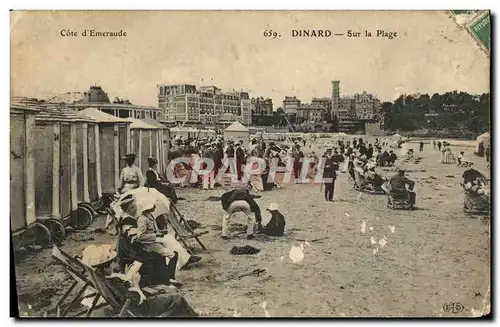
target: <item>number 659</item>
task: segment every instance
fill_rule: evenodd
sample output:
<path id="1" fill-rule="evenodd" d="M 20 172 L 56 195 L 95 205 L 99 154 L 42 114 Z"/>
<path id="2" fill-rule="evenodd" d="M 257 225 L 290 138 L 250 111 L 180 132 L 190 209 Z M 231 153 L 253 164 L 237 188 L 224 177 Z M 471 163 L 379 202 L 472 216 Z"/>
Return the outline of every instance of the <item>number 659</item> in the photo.
<path id="1" fill-rule="evenodd" d="M 264 36 L 269 38 L 273 38 L 273 39 L 277 37 L 278 35 L 279 34 L 275 31 L 271 30 L 265 30 L 263 33 Z"/>

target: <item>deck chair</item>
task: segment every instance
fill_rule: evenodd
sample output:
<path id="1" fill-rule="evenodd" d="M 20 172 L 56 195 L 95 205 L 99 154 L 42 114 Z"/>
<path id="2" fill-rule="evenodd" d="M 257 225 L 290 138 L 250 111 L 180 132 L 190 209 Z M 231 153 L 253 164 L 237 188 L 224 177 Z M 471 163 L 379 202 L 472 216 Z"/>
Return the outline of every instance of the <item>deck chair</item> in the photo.
<path id="1" fill-rule="evenodd" d="M 96 290 L 97 294 L 94 299 L 91 306 L 85 315 L 89 318 L 93 311 L 104 306 L 108 305 L 119 313 L 114 317 L 121 317 L 125 314 L 132 317 L 142 316 L 141 312 L 137 310 L 137 305 L 132 299 L 128 290 L 122 290 L 114 284 L 99 271 L 94 268 L 87 265 L 80 261 L 80 263 L 84 268 L 89 278 L 92 287 Z M 179 295 L 178 291 L 173 291 L 164 285 L 156 285 L 156 287 L 140 287 L 147 299 L 160 294 L 173 293 Z M 101 296 L 106 302 L 104 305 L 96 305 Z"/>
<path id="2" fill-rule="evenodd" d="M 64 267 L 66 271 L 70 276 L 73 282 L 61 298 L 55 305 L 58 317 L 65 317 L 69 311 L 79 300 L 83 299 L 82 295 L 91 284 L 90 280 L 85 275 L 85 269 L 79 260 L 65 252 L 55 245 L 53 245 L 52 256 L 57 259 L 60 264 Z M 73 299 L 66 307 L 62 308 L 63 303 L 78 285 L 77 295 Z"/>
<path id="3" fill-rule="evenodd" d="M 188 245 L 187 246 L 186 240 L 194 238 L 196 240 L 203 250 L 208 251 L 204 244 L 200 241 L 199 236 L 204 235 L 208 233 L 208 231 L 199 232 L 197 233 L 193 231 L 193 230 L 179 211 L 171 201 L 172 214 L 167 215 L 167 219 L 169 224 L 171 225 L 175 232 L 176 237 L 184 246 L 190 255 L 193 255 L 194 253 Z"/>
<path id="4" fill-rule="evenodd" d="M 137 316 L 130 307 L 132 303 L 130 299 L 124 294 L 118 291 L 107 278 L 95 269 L 89 266 L 80 261 L 86 272 L 88 276 L 93 288 L 96 290 L 97 294 L 94 299 L 91 306 L 88 310 L 86 314 L 87 318 L 91 315 L 92 311 L 96 309 L 96 304 L 101 296 L 106 302 L 106 303 L 119 312 L 118 317 L 120 317 L 125 313 L 133 317 Z"/>

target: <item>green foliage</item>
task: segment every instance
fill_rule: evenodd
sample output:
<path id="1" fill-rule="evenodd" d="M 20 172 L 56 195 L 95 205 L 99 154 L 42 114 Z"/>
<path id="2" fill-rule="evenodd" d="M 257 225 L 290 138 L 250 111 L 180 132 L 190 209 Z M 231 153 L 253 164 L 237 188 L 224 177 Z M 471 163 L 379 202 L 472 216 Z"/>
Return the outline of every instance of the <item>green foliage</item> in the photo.
<path id="1" fill-rule="evenodd" d="M 454 91 L 443 94 L 435 94 L 430 97 L 427 93 L 417 98 L 410 96 L 401 96 L 392 103 L 386 102 L 382 104 L 386 129 L 390 129 L 393 131 L 411 131 L 423 136 L 457 137 L 466 138 L 473 138 L 482 133 L 490 130 L 490 93 L 481 95 L 479 98 L 467 93 Z"/>

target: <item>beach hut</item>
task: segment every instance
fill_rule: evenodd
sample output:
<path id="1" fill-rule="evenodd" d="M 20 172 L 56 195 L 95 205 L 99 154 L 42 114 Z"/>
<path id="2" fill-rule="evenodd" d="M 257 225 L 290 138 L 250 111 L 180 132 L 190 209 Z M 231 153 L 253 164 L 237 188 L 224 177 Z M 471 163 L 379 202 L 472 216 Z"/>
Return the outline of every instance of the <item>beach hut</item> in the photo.
<path id="1" fill-rule="evenodd" d="M 170 148 L 170 136 L 169 129 L 164 125 L 155 120 L 151 119 L 145 119 L 144 121 L 148 124 L 152 126 L 157 128 L 156 134 L 156 138 L 155 143 L 158 144 L 156 152 L 156 157 L 158 161 L 158 172 L 162 172 L 166 169 L 168 162 L 168 152 Z"/>
<path id="2" fill-rule="evenodd" d="M 160 162 L 161 154 L 160 156 L 161 143 L 159 139 L 159 136 L 164 128 L 163 125 L 160 127 L 149 124 L 142 120 L 133 118 L 127 118 L 127 120 L 131 122 L 130 128 L 131 132 L 131 151 L 136 154 L 136 164 L 141 168 L 143 172 L 147 170 L 148 166 L 147 158 L 151 156 L 156 158 Z M 158 169 L 160 169 L 160 163 Z"/>
<path id="3" fill-rule="evenodd" d="M 92 222 L 93 212 L 78 205 L 78 193 L 77 142 L 76 125 L 79 123 L 90 122 L 62 104 L 38 102 L 37 106 L 39 110 L 35 117 L 34 135 L 33 142 L 35 180 L 34 184 L 35 192 L 34 210 L 37 222 L 41 223 L 49 229 L 51 236 L 46 245 L 53 243 L 58 244 L 65 236 L 65 225 L 78 229 L 86 228 Z"/>
<path id="4" fill-rule="evenodd" d="M 55 105 L 42 107 L 36 117 L 34 146 L 35 152 L 35 169 L 36 173 L 35 184 L 35 209 L 37 217 L 45 217 L 64 218 L 70 215 L 72 211 L 77 209 L 77 203 L 76 192 L 71 192 L 76 186 L 76 166 L 72 170 L 72 165 L 76 160 L 76 134 L 74 117 L 69 111 L 65 112 L 62 108 Z"/>
<path id="5" fill-rule="evenodd" d="M 58 110 L 72 120 L 71 130 L 71 152 L 71 194 L 74 195 L 73 201 L 76 196 L 76 202 L 80 212 L 80 221 L 75 225 L 79 228 L 85 228 L 91 223 L 92 219 L 83 220 L 89 215 L 93 218 L 96 214 L 92 206 L 89 188 L 89 156 L 95 154 L 95 142 L 90 141 L 89 134 L 89 129 L 93 130 L 96 123 L 94 119 L 85 116 L 76 111 L 67 108 L 63 105 L 48 103 L 41 104 L 42 112 L 46 110 L 53 113 L 55 109 Z"/>
<path id="6" fill-rule="evenodd" d="M 21 246 L 31 243 L 33 239 L 26 240 L 23 230 L 34 223 L 36 229 L 35 238 L 36 244 L 44 246 L 53 243 L 59 243 L 65 236 L 65 226 L 69 225 L 78 229 L 86 228 L 92 221 L 93 211 L 81 206 L 83 202 L 83 181 L 79 181 L 79 176 L 82 172 L 82 168 L 78 169 L 79 159 L 77 148 L 77 138 L 76 128 L 78 124 L 86 124 L 93 121 L 80 116 L 72 110 L 67 109 L 64 104 L 47 103 L 33 99 L 23 99 L 17 98 L 11 102 L 11 155 L 17 162 L 11 165 L 11 190 L 12 232 L 20 232 L 24 235 L 21 239 Z M 24 219 L 18 219 L 22 202 L 25 202 Z M 23 182 L 21 186 L 16 184 Z"/>
<path id="7" fill-rule="evenodd" d="M 88 131 L 89 139 L 89 143 L 95 142 L 95 155 L 89 155 L 89 191 L 91 200 L 95 199 L 99 199 L 104 195 L 109 196 L 116 192 L 118 182 L 121 169 L 121 159 L 126 153 L 131 151 L 130 146 L 130 128 L 131 122 L 125 119 L 110 115 L 93 108 L 87 108 L 78 113 L 93 119 L 96 123 L 93 131 Z"/>
<path id="8" fill-rule="evenodd" d="M 21 239 L 17 237 L 28 229 L 33 232 L 38 230 L 50 238 L 50 232 L 45 226 L 36 222 L 35 199 L 35 152 L 34 148 L 35 136 L 35 116 L 39 109 L 32 105 L 17 103 L 11 103 L 10 110 L 10 214 L 11 230 L 14 241 Z M 14 248 L 18 248 L 24 245 L 14 242 Z M 33 237 L 36 237 L 36 233 L 31 233 Z"/>
<path id="9" fill-rule="evenodd" d="M 480 135 L 476 138 L 476 151 L 479 152 L 479 144 L 482 142 L 484 146 L 485 150 L 490 144 L 490 133 L 488 132 L 485 133 Z"/>
<path id="10" fill-rule="evenodd" d="M 233 140 L 234 142 L 243 141 L 243 145 L 245 148 L 248 147 L 250 134 L 248 129 L 238 121 L 236 121 L 233 123 L 224 130 L 224 139 L 227 140 Z"/>

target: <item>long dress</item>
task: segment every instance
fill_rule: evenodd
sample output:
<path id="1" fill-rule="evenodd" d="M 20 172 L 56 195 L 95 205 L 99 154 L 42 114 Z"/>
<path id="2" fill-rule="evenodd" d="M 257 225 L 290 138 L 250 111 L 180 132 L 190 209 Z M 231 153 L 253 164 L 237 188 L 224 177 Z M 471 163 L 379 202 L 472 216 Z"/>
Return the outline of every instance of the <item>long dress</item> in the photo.
<path id="1" fill-rule="evenodd" d="M 407 147 L 408 149 L 407 143 L 403 143 L 401 146 L 401 150 L 400 155 L 403 157 L 407 155 L 407 150 L 408 152 Z"/>
<path id="2" fill-rule="evenodd" d="M 349 161 L 350 163 L 350 158 L 348 157 L 346 157 L 346 159 L 344 163 L 344 168 L 343 166 L 342 172 L 344 173 L 348 171 Z"/>
<path id="3" fill-rule="evenodd" d="M 447 154 L 446 156 L 447 152 L 446 147 L 442 147 L 441 152 L 441 157 L 440 162 L 443 163 L 448 163 L 447 160 Z"/>

